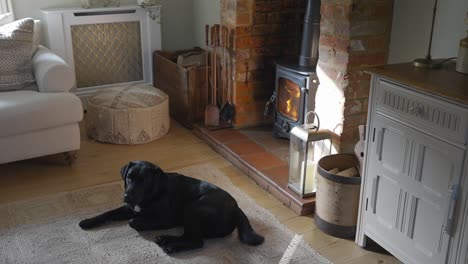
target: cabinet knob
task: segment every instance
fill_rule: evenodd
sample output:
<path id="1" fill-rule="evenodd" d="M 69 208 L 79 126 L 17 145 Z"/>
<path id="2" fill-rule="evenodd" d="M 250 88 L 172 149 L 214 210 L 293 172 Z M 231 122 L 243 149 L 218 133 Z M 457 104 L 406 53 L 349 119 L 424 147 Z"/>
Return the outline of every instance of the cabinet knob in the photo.
<path id="1" fill-rule="evenodd" d="M 411 114 L 418 115 L 422 115 L 423 113 L 423 108 L 419 106 L 411 106 L 409 109 L 409 113 Z"/>

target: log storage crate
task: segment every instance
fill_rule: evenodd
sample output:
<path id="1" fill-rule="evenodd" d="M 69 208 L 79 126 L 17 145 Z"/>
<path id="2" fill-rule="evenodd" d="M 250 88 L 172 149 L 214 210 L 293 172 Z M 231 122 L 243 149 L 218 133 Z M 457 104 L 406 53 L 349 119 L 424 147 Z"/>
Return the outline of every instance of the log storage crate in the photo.
<path id="1" fill-rule="evenodd" d="M 165 92 L 169 97 L 170 116 L 186 127 L 191 128 L 197 122 L 202 122 L 204 119 L 204 113 L 207 101 L 206 96 L 207 91 L 206 76 L 207 66 L 202 66 L 184 67 L 180 66 L 173 60 L 177 58 L 176 54 L 180 54 L 182 52 L 155 51 L 153 54 L 153 83 L 154 87 L 158 88 Z"/>
<path id="2" fill-rule="evenodd" d="M 355 236 L 357 223 L 361 177 L 355 177 L 341 176 L 328 172 L 334 169 L 338 169 L 338 171 L 344 171 L 350 168 L 359 166 L 359 163 L 354 154 L 337 154 L 324 157 L 318 162 L 317 173 L 317 185 L 315 215 L 314 218 L 317 226 L 324 232 L 336 237 L 345 238 L 351 238 Z"/>

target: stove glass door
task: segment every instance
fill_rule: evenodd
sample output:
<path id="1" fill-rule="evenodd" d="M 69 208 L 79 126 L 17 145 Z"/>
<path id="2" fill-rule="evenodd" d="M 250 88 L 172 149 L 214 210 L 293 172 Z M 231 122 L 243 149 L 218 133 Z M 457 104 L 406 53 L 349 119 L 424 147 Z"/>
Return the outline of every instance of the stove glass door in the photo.
<path id="1" fill-rule="evenodd" d="M 301 90 L 300 86 L 296 83 L 284 77 L 280 77 L 278 80 L 278 95 L 277 106 L 278 112 L 282 114 L 285 117 L 296 123 L 299 119 L 299 112 L 301 104 Z"/>

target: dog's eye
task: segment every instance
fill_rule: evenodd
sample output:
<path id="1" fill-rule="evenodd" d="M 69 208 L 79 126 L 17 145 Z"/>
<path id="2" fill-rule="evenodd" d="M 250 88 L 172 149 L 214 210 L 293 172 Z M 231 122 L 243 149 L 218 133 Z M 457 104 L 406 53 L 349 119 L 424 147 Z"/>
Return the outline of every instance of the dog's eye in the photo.
<path id="1" fill-rule="evenodd" d="M 131 184 L 137 184 L 143 182 L 143 179 L 139 178 L 127 178 L 127 184 L 133 183 Z"/>

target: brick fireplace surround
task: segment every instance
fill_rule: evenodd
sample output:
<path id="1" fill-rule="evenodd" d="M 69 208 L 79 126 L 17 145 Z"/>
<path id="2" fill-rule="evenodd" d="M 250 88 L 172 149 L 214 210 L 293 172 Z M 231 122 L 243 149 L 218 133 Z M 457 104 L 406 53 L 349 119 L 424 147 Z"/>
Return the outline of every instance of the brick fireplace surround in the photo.
<path id="1" fill-rule="evenodd" d="M 316 111 L 320 117 L 322 128 L 327 128 L 334 132 L 336 137 L 335 141 L 337 152 L 352 152 L 355 144 L 358 140 L 358 125 L 366 123 L 370 82 L 370 76 L 363 71 L 365 67 L 387 63 L 393 12 L 393 0 L 322 0 L 319 51 L 319 61 L 317 69 L 320 84 L 316 97 Z M 235 62 L 231 76 L 234 85 L 233 100 L 236 108 L 235 127 L 242 128 L 262 125 L 272 121 L 263 116 L 265 103 L 274 91 L 275 60 L 298 55 L 302 36 L 302 24 L 307 0 L 221 0 L 221 18 L 222 24 L 235 31 L 234 47 L 229 54 Z"/>

